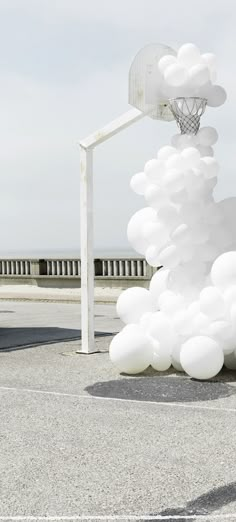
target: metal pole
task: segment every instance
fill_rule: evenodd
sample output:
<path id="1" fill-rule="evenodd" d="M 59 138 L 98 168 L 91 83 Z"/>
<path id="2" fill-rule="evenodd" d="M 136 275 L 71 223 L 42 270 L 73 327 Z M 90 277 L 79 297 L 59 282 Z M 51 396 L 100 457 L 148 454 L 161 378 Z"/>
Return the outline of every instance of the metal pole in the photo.
<path id="1" fill-rule="evenodd" d="M 81 246 L 81 323 L 82 343 L 77 353 L 81 353 L 88 354 L 98 352 L 95 348 L 94 327 L 94 263 L 93 240 L 93 149 L 113 136 L 144 117 L 145 113 L 137 109 L 131 109 L 101 129 L 80 142 L 80 224 L 81 236 L 80 238 Z"/>
<path id="2" fill-rule="evenodd" d="M 80 224 L 81 236 L 80 241 L 81 245 L 80 249 L 81 253 L 81 320 L 82 342 L 78 353 L 83 353 L 87 354 L 95 352 L 94 327 L 94 264 L 93 241 L 93 150 L 89 148 L 87 150 L 80 145 Z"/>

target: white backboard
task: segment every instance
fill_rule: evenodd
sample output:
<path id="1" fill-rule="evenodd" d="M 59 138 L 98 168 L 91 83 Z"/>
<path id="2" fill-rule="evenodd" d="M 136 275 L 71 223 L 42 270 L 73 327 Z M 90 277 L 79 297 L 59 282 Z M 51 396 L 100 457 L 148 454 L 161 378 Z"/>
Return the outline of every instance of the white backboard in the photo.
<path id="1" fill-rule="evenodd" d="M 170 121 L 175 120 L 169 108 L 167 99 L 164 99 L 161 93 L 161 77 L 158 68 L 158 63 L 161 57 L 167 54 L 176 55 L 176 52 L 170 47 L 160 44 L 150 44 L 141 49 L 133 60 L 129 73 L 129 103 L 133 106 L 155 119 Z"/>

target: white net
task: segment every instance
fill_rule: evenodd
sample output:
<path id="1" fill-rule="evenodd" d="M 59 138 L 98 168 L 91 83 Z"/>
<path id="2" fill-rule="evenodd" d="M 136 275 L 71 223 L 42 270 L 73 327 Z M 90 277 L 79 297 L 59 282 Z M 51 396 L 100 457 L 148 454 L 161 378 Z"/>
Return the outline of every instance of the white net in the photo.
<path id="1" fill-rule="evenodd" d="M 168 104 L 171 111 L 176 120 L 182 134 L 197 134 L 200 126 L 200 119 L 205 110 L 207 101 L 205 98 L 193 97 L 177 97 L 179 98 L 169 99 Z"/>

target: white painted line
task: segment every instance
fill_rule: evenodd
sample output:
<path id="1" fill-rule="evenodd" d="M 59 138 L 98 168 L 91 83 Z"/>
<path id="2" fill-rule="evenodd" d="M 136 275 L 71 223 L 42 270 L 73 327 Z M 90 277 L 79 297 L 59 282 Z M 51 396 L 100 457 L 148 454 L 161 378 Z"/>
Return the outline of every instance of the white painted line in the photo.
<path id="1" fill-rule="evenodd" d="M 86 395 L 82 395 L 60 392 L 41 390 L 20 388 L 14 387 L 8 387 L 0 386 L 0 391 L 11 391 L 19 393 L 30 393 L 63 397 L 67 397 L 76 398 L 80 400 L 89 400 L 94 401 L 99 400 L 104 401 L 128 403 L 143 404 L 147 404 L 155 406 L 176 407 L 187 409 L 197 409 L 201 410 L 212 411 L 227 412 L 236 413 L 236 408 L 222 408 L 214 406 L 209 406 L 190 404 L 186 404 L 175 402 L 162 402 L 146 401 L 134 399 L 126 399 L 107 397 L 102 397 Z"/>
<path id="2" fill-rule="evenodd" d="M 124 520 L 126 522 L 133 520 L 143 520 L 145 521 L 154 520 L 204 520 L 202 521 L 211 520 L 231 520 L 236 521 L 236 513 L 232 514 L 213 515 L 163 515 L 165 516 L 159 515 L 140 515 L 102 516 L 62 516 L 58 517 L 48 516 L 22 516 L 4 517 L 0 516 L 0 520 L 7 521 L 7 520 L 18 521 L 63 521 L 67 520 L 72 522 L 76 520 L 83 521 L 89 521 L 93 520 L 98 521 Z"/>

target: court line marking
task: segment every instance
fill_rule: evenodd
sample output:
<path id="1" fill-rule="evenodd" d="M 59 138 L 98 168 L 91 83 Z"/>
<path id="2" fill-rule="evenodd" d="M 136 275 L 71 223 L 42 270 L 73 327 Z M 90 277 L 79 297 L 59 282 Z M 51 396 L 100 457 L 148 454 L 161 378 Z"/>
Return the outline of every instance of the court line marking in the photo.
<path id="1" fill-rule="evenodd" d="M 142 520 L 146 521 L 153 520 L 197 520 L 235 520 L 236 512 L 231 514 L 213 515 L 155 515 L 151 516 L 145 515 L 140 515 L 102 516 L 93 516 L 95 515 L 87 516 L 54 516 L 56 517 L 50 516 L 20 516 L 6 517 L 0 516 L 0 520 L 7 521 L 7 520 L 18 521 L 61 521 L 65 520 L 72 521 L 78 520 L 85 521 L 89 521 L 93 520 L 98 521 L 124 520 L 126 522 L 133 520 Z"/>
<path id="2" fill-rule="evenodd" d="M 209 406 L 189 404 L 184 404 L 176 402 L 163 402 L 145 401 L 134 399 L 127 399 L 108 397 L 101 397 L 95 396 L 74 394 L 68 393 L 51 391 L 43 390 L 30 389 L 26 388 L 8 387 L 0 386 L 0 391 L 10 391 L 24 393 L 31 393 L 38 394 L 55 396 L 76 398 L 80 400 L 88 400 L 93 401 L 100 400 L 114 402 L 141 404 L 147 404 L 156 406 L 177 407 L 188 409 L 195 409 L 211 411 L 227 412 L 236 413 L 236 408 L 222 408 L 215 406 Z"/>

